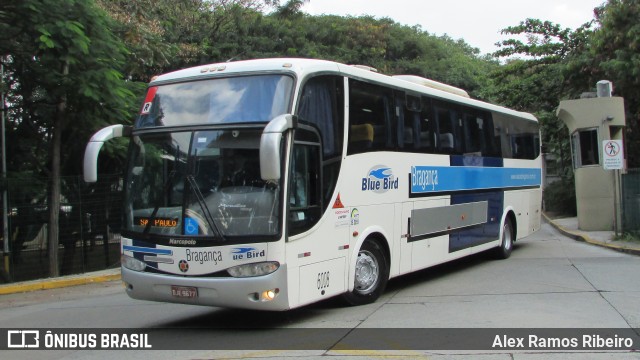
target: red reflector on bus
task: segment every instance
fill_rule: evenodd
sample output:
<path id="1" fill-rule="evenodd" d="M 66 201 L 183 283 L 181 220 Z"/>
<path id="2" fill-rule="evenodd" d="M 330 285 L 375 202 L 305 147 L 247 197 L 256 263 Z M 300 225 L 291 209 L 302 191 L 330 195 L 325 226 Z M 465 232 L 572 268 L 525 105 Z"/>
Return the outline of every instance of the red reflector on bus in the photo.
<path id="1" fill-rule="evenodd" d="M 344 208 L 343 202 L 342 204 L 340 197 L 340 194 L 338 193 L 337 197 L 334 203 L 333 208 L 334 209 Z"/>

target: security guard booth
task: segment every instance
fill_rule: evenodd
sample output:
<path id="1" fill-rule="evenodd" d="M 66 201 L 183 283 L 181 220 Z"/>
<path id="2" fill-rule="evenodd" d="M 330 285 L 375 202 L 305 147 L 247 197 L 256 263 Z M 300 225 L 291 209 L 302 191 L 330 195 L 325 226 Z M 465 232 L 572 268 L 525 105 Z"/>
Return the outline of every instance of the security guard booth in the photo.
<path id="1" fill-rule="evenodd" d="M 623 130 L 625 125 L 624 98 L 611 96 L 612 84 L 608 81 L 599 81 L 597 94 L 589 93 L 583 94 L 582 99 L 561 101 L 556 114 L 568 127 L 571 138 L 571 145 L 573 165 L 575 178 L 578 225 L 579 229 L 587 231 L 606 231 L 617 230 L 620 219 L 620 190 L 619 171 L 607 170 L 603 169 L 603 141 L 610 140 L 623 140 Z"/>

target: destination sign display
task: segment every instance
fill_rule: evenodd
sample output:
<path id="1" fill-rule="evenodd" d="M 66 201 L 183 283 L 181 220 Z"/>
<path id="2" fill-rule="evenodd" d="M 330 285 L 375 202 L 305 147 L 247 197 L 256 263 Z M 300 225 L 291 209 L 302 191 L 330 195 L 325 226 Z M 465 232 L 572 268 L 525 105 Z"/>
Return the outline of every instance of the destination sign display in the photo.
<path id="1" fill-rule="evenodd" d="M 154 218 L 151 226 L 158 227 L 174 227 L 178 226 L 178 218 Z M 134 223 L 139 226 L 146 226 L 149 224 L 150 218 L 146 217 L 134 217 Z"/>

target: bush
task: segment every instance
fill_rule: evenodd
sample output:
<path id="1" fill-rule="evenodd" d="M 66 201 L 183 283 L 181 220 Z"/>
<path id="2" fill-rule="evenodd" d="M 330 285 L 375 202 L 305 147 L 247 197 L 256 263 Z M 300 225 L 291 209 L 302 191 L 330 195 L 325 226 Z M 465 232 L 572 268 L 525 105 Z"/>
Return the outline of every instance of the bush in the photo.
<path id="1" fill-rule="evenodd" d="M 544 188 L 543 195 L 544 207 L 545 211 L 554 213 L 560 215 L 577 216 L 577 209 L 575 191 L 575 185 L 572 178 L 571 180 L 563 179 L 562 180 L 551 183 Z"/>

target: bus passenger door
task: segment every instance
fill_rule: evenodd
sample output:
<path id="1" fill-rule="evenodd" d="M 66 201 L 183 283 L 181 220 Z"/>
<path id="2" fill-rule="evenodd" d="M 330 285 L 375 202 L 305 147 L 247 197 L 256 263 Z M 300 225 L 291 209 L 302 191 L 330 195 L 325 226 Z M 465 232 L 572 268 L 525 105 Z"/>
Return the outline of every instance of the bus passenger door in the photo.
<path id="1" fill-rule="evenodd" d="M 293 261 L 299 268 L 299 276 L 295 288 L 300 289 L 295 304 L 306 304 L 342 293 L 346 290 L 345 275 L 346 260 L 349 252 L 348 241 L 349 219 L 349 209 L 333 207 L 327 211 L 329 215 L 323 218 L 323 202 L 321 187 L 322 171 L 321 150 L 319 136 L 301 124 L 296 131 L 296 137 L 291 155 L 288 193 L 286 198 L 288 202 L 288 251 L 292 252 Z"/>

